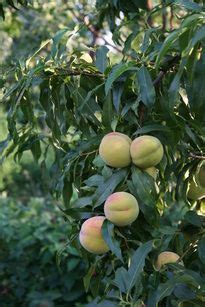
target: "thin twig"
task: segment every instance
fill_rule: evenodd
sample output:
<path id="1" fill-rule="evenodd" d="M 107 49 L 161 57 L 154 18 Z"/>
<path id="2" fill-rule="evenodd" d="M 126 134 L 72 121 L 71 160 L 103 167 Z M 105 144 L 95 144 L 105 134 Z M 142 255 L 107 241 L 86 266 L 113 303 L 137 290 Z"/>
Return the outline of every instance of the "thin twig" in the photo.
<path id="1" fill-rule="evenodd" d="M 137 59 L 131 55 L 124 53 L 122 49 L 119 47 L 111 43 L 102 35 L 100 35 L 99 30 L 94 27 L 90 22 L 88 16 L 82 15 L 76 15 L 76 14 L 73 10 L 72 12 L 75 17 L 79 22 L 83 22 L 87 27 L 90 32 L 91 32 L 93 36 L 93 40 L 95 40 L 95 43 L 97 38 L 103 40 L 105 44 L 109 46 L 114 49 L 120 53 L 127 56 L 127 57 L 133 59 Z"/>
<path id="2" fill-rule="evenodd" d="M 174 26 L 173 24 L 174 14 L 173 6 L 171 6 L 170 9 L 170 30 L 173 30 Z"/>
<path id="3" fill-rule="evenodd" d="M 86 76 L 99 77 L 104 78 L 103 74 L 99 72 L 94 73 L 94 72 L 85 71 L 75 70 L 66 69 L 60 68 L 62 69 L 56 69 L 57 76 L 58 75 L 75 76 L 82 75 Z"/>
<path id="4" fill-rule="evenodd" d="M 97 152 L 99 150 L 94 150 L 90 152 L 86 152 L 80 153 L 80 156 L 85 156 L 86 155 L 87 156 Z"/>
<path id="5" fill-rule="evenodd" d="M 167 19 L 167 13 L 166 6 L 164 4 L 165 4 L 165 0 L 162 0 L 162 6 L 163 4 L 162 12 L 162 31 L 165 32 L 166 31 Z"/>
<path id="6" fill-rule="evenodd" d="M 189 156 L 192 158 L 196 159 L 205 160 L 205 156 L 204 155 L 200 155 L 193 153 L 189 153 Z"/>

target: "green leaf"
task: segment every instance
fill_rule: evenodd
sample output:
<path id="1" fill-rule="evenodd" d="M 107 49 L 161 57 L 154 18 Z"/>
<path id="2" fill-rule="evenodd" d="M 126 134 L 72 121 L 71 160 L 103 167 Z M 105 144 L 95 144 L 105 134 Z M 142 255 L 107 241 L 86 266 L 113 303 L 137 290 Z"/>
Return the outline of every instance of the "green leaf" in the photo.
<path id="1" fill-rule="evenodd" d="M 184 8 L 188 10 L 195 11 L 199 12 L 202 11 L 202 7 L 198 4 L 192 1 L 188 0 L 175 0 L 175 3 L 179 5 L 184 7 Z"/>
<path id="2" fill-rule="evenodd" d="M 98 69 L 101 73 L 105 73 L 104 72 L 107 66 L 107 54 L 109 50 L 106 46 L 101 46 L 97 49 L 96 54 L 96 59 L 95 64 Z"/>
<path id="3" fill-rule="evenodd" d="M 204 237 L 200 239 L 198 245 L 198 253 L 199 257 L 203 264 L 205 264 L 205 237 Z"/>
<path id="4" fill-rule="evenodd" d="M 73 191 L 72 182 L 71 182 L 66 178 L 64 179 L 63 194 L 63 198 L 66 209 L 67 208 L 69 207 L 71 198 L 72 198 Z"/>
<path id="5" fill-rule="evenodd" d="M 83 197 L 79 198 L 73 203 L 72 207 L 75 208 L 83 208 L 88 206 L 92 206 L 92 197 L 88 197 L 90 196 L 86 197 Z"/>
<path id="6" fill-rule="evenodd" d="M 147 306 L 148 307 L 158 306 L 158 303 L 164 298 L 168 296 L 170 296 L 173 291 L 175 287 L 172 282 L 169 281 L 163 284 L 160 284 L 157 289 L 156 292 L 150 292 L 148 299 Z"/>
<path id="7" fill-rule="evenodd" d="M 127 280 L 127 291 L 129 291 L 130 292 L 133 287 L 137 284 L 138 284 L 141 278 L 141 275 L 145 264 L 145 260 L 148 254 L 152 249 L 153 245 L 153 241 L 148 241 L 140 246 L 135 252 L 131 259 L 131 263 L 128 271 Z"/>
<path id="8" fill-rule="evenodd" d="M 99 89 L 103 86 L 104 86 L 104 83 L 97 85 L 95 88 L 88 92 L 87 96 L 86 97 L 82 103 L 79 108 L 79 111 L 82 112 L 84 107 L 87 106 L 90 108 L 88 102 L 89 104 L 89 101 L 94 94 L 96 94 Z"/>
<path id="9" fill-rule="evenodd" d="M 113 284 L 117 286 L 119 289 L 121 293 L 126 293 L 127 291 L 128 286 L 127 283 L 127 279 L 128 281 L 127 277 L 128 273 L 126 269 L 123 267 L 121 267 L 117 269 L 115 274 L 115 278 L 113 282 Z"/>
<path id="10" fill-rule="evenodd" d="M 124 86 L 124 82 L 116 82 L 113 87 L 113 92 L 112 90 L 113 96 L 113 104 L 117 112 L 118 113 L 120 109 L 121 99 L 122 94 L 123 92 Z"/>
<path id="11" fill-rule="evenodd" d="M 137 131 L 133 134 L 135 135 L 146 134 L 153 131 L 171 132 L 170 128 L 166 126 L 159 124 L 151 124 L 149 125 L 145 125 L 141 128 L 137 129 Z"/>
<path id="12" fill-rule="evenodd" d="M 185 221 L 186 221 L 191 224 L 195 226 L 200 227 L 202 226 L 202 222 L 200 216 L 198 215 L 197 214 L 195 211 L 188 211 L 184 217 Z"/>
<path id="13" fill-rule="evenodd" d="M 102 234 L 105 241 L 114 255 L 123 262 L 122 254 L 121 251 L 119 242 L 116 239 L 114 235 L 114 224 L 113 224 L 107 220 L 105 220 L 102 227 Z"/>
<path id="14" fill-rule="evenodd" d="M 100 206 L 107 198 L 110 194 L 112 194 L 120 182 L 124 180 L 127 174 L 127 171 L 122 169 L 115 173 L 108 179 L 104 181 L 104 183 L 99 186 L 93 196 L 94 202 L 94 207 Z"/>
<path id="15" fill-rule="evenodd" d="M 124 72 L 129 71 L 136 71 L 137 69 L 138 68 L 134 67 L 134 63 L 130 62 L 126 63 L 121 63 L 117 65 L 113 68 L 106 81 L 105 86 L 105 90 L 106 96 L 111 88 L 115 80 L 117 80 Z"/>
<path id="16" fill-rule="evenodd" d="M 55 35 L 53 38 L 53 44 L 51 50 L 51 57 L 54 58 L 55 58 L 58 52 L 59 44 L 62 38 L 69 30 L 69 28 L 66 28 L 59 30 Z"/>
<path id="17" fill-rule="evenodd" d="M 188 46 L 187 47 L 183 52 L 182 54 L 184 57 L 188 57 L 190 52 L 194 47 L 197 43 L 205 38 L 205 26 L 202 26 L 199 30 L 195 32 L 194 36 L 192 38 L 189 42 Z"/>
<path id="18" fill-rule="evenodd" d="M 185 284 L 178 284 L 175 288 L 174 290 L 174 294 L 178 299 L 182 300 L 186 300 L 186 301 L 195 299 L 196 297 L 196 293 L 195 293 Z"/>
<path id="19" fill-rule="evenodd" d="M 105 100 L 103 106 L 102 122 L 105 127 L 110 130 L 111 130 L 111 125 L 113 118 L 114 114 L 113 109 L 113 105 L 111 97 L 111 93 L 109 93 L 105 98 Z"/>
<path id="20" fill-rule="evenodd" d="M 174 42 L 178 39 L 180 34 L 184 33 L 187 29 L 185 28 L 181 28 L 183 29 L 175 30 L 170 34 L 167 37 L 162 45 L 162 46 L 158 54 L 156 61 L 156 68 L 158 71 L 160 63 L 163 58 L 167 53 L 169 49 L 173 46 Z"/>
<path id="21" fill-rule="evenodd" d="M 140 98 L 143 103 L 149 108 L 153 107 L 156 97 L 155 89 L 150 75 L 149 72 L 146 67 L 142 66 L 137 73 L 137 76 L 140 93 Z"/>
<path id="22" fill-rule="evenodd" d="M 90 285 L 91 279 L 93 275 L 95 272 L 96 267 L 96 263 L 92 265 L 91 265 L 88 272 L 84 278 L 83 279 L 85 290 L 87 292 L 88 292 Z"/>
<path id="23" fill-rule="evenodd" d="M 133 167 L 132 172 L 132 181 L 133 185 L 136 190 L 137 194 L 142 202 L 150 206 L 151 207 L 155 207 L 156 205 L 157 197 L 156 190 L 153 178 L 150 177 L 146 172 L 142 172 L 142 171 L 135 167 Z"/>

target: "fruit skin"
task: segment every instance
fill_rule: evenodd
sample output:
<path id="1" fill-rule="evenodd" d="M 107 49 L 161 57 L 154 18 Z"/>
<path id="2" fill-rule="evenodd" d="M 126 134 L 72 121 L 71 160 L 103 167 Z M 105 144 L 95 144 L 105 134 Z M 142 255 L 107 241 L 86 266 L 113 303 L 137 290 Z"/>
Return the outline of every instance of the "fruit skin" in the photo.
<path id="1" fill-rule="evenodd" d="M 180 258 L 181 257 L 177 254 L 173 252 L 167 251 L 163 251 L 165 252 L 160 253 L 158 256 L 155 266 L 156 270 L 159 271 L 163 265 L 170 263 L 174 263 L 178 261 Z"/>
<path id="2" fill-rule="evenodd" d="M 92 57 L 88 54 L 90 53 L 85 52 L 81 55 L 80 59 L 81 59 L 89 63 L 92 63 L 93 62 Z"/>
<path id="3" fill-rule="evenodd" d="M 200 163 L 199 167 L 198 167 L 196 175 L 195 174 L 197 184 L 201 187 L 204 188 L 205 188 L 205 163 L 203 162 L 201 163 Z"/>
<path id="4" fill-rule="evenodd" d="M 103 254 L 109 251 L 109 248 L 102 236 L 102 230 L 101 232 L 102 225 L 106 217 L 102 216 L 97 216 L 88 219 L 82 224 L 79 236 L 80 242 L 83 247 L 88 251 L 91 253 L 98 254 Z"/>
<path id="5" fill-rule="evenodd" d="M 104 136 L 101 142 L 99 149 L 99 153 L 101 157 L 107 165 L 108 165 L 115 168 L 121 168 L 130 165 L 131 161 L 130 150 L 131 140 L 127 135 L 117 132 L 112 132 Z"/>
<path id="6" fill-rule="evenodd" d="M 160 141 L 155 137 L 147 135 L 142 136 L 138 137 L 131 143 L 130 152 L 132 160 L 133 163 L 140 168 L 144 169 L 152 167 L 158 164 L 161 160 L 163 156 L 164 150 L 163 152 L 163 147 Z"/>
<path id="7" fill-rule="evenodd" d="M 196 180 L 194 177 L 189 183 L 188 191 L 187 194 L 187 198 L 191 200 L 195 200 L 195 201 L 200 199 L 204 197 L 205 197 L 205 188 L 200 187 L 202 186 L 197 185 Z"/>
<path id="8" fill-rule="evenodd" d="M 158 169 L 154 167 L 151 167 L 144 170 L 144 171 L 150 175 L 152 177 L 153 177 L 154 180 L 158 179 L 157 178 L 158 173 Z"/>
<path id="9" fill-rule="evenodd" d="M 139 212 L 139 208 L 138 203 L 134 196 L 132 194 L 125 192 L 117 192 L 112 194 L 107 198 L 107 199 L 104 205 L 104 211 L 106 218 L 114 224 L 118 226 L 124 226 L 129 225 L 133 222 L 135 221 L 138 216 Z"/>

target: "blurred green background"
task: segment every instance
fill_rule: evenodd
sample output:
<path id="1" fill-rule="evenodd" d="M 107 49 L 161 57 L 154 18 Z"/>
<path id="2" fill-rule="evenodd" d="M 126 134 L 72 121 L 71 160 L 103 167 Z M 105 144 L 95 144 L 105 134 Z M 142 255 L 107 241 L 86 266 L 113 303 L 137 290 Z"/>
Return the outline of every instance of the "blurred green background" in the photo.
<path id="1" fill-rule="evenodd" d="M 58 207 L 58 203 L 53 200 L 48 191 L 48 185 L 46 173 L 42 171 L 40 166 L 35 161 L 30 151 L 25 152 L 22 156 L 20 161 L 15 161 L 15 152 L 2 162 L 1 156 L 8 133 L 6 115 L 7 111 L 4 105 L 0 103 L 0 157 L 1 161 L 0 168 L 0 307 L 25 306 L 37 306 L 41 307 L 58 306 L 84 306 L 88 300 L 83 287 L 83 279 L 86 269 L 76 249 L 67 245 L 71 225 L 65 221 Z M 42 43 L 49 39 L 60 29 L 66 26 L 73 29 L 77 22 L 72 14 L 73 9 L 88 11 L 92 1 L 57 1 L 34 1 L 33 6 L 16 10 L 10 7 L 4 8 L 5 20 L 0 19 L 0 99 L 3 95 L 1 88 L 5 84 L 13 81 L 8 79 L 7 74 L 18 63 L 36 51 Z M 77 44 L 81 45 L 81 49 L 86 48 L 86 31 L 85 37 L 78 40 Z M 51 163 L 53 158 L 51 151 L 47 159 L 47 163 Z M 21 113 L 18 118 L 21 119 Z"/>

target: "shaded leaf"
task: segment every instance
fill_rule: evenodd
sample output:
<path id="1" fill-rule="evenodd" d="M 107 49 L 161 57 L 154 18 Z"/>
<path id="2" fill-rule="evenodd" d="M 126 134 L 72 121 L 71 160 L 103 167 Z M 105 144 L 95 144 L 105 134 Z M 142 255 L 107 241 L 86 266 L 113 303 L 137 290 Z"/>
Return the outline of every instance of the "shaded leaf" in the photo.
<path id="1" fill-rule="evenodd" d="M 153 106 L 155 102 L 156 95 L 154 86 L 153 85 L 151 77 L 146 67 L 142 66 L 137 73 L 137 76 L 140 94 L 140 98 L 145 105 L 149 108 L 153 107 Z"/>

